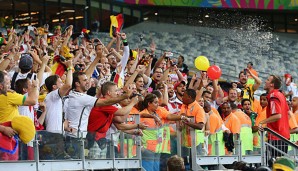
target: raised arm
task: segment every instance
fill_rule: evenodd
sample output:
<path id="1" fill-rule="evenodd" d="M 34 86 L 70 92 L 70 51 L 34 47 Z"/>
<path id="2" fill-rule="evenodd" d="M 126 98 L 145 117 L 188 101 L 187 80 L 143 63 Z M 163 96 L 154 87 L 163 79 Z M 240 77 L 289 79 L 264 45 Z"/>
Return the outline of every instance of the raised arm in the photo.
<path id="1" fill-rule="evenodd" d="M 249 69 L 246 69 L 248 73 L 252 76 L 255 81 L 254 86 L 253 84 L 253 89 L 254 91 L 258 89 L 260 86 L 262 82 L 260 78 L 256 76 L 252 73 L 251 73 Z"/>
<path id="2" fill-rule="evenodd" d="M 15 54 L 14 53 L 10 53 L 0 64 L 0 71 L 4 71 L 8 66 L 10 62 L 10 61 L 15 60 L 13 58 Z"/>
<path id="3" fill-rule="evenodd" d="M 32 82 L 29 86 L 28 84 L 29 91 L 28 89 L 28 95 L 25 100 L 23 104 L 25 106 L 32 106 L 36 104 L 37 104 L 39 95 L 39 89 L 38 91 L 39 86 L 39 82 L 38 79 L 36 80 L 32 80 Z"/>
<path id="4" fill-rule="evenodd" d="M 114 114 L 115 117 L 117 117 L 117 120 L 123 122 L 125 122 L 128 115 L 134 106 L 135 105 L 138 103 L 138 98 L 137 96 L 133 98 L 132 99 L 129 105 L 128 105 L 117 110 Z"/>
<path id="5" fill-rule="evenodd" d="M 97 51 L 97 55 L 93 62 L 92 62 L 86 70 L 85 72 L 88 79 L 90 79 L 94 71 L 96 66 L 100 60 L 102 56 L 102 49 L 101 51 Z"/>
<path id="6" fill-rule="evenodd" d="M 212 81 L 213 88 L 212 97 L 211 97 L 213 101 L 216 100 L 216 99 L 218 95 L 218 80 L 217 79 Z"/>
<path id="7" fill-rule="evenodd" d="M 46 55 L 46 56 L 43 57 L 41 66 L 39 72 L 38 71 L 37 76 L 38 80 L 43 80 L 43 76 L 45 71 L 46 66 L 50 57 Z M 41 86 L 40 84 L 39 86 Z"/>
<path id="8" fill-rule="evenodd" d="M 64 85 L 58 90 L 61 97 L 65 96 L 71 88 L 73 79 L 73 68 L 72 61 L 70 60 L 67 61 L 63 64 L 65 64 L 67 68 L 67 72 L 66 81 Z"/>
<path id="9" fill-rule="evenodd" d="M 114 98 L 106 99 L 98 99 L 95 105 L 96 106 L 106 106 L 113 105 L 120 102 L 125 99 L 129 98 L 131 96 L 132 92 L 130 89 L 128 92 L 120 96 Z"/>

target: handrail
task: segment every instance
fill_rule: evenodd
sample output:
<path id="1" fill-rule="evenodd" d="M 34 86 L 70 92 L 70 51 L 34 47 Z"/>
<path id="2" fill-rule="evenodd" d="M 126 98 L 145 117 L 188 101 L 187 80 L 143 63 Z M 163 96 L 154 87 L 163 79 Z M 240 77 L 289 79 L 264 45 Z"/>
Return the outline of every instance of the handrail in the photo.
<path id="1" fill-rule="evenodd" d="M 268 131 L 269 132 L 275 136 L 279 138 L 283 141 L 287 143 L 287 144 L 292 146 L 293 147 L 297 150 L 298 150 L 298 145 L 295 144 L 284 137 L 276 132 L 269 128 L 265 127 L 264 129 L 263 127 L 264 131 Z"/>

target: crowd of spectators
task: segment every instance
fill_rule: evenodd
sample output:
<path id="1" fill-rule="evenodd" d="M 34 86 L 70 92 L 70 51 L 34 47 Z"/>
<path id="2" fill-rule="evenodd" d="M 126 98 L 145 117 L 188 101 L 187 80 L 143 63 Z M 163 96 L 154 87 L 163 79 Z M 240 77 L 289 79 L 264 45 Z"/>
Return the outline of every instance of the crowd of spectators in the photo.
<path id="1" fill-rule="evenodd" d="M 216 155 L 215 140 L 219 140 L 219 155 L 231 155 L 235 151 L 232 138 L 239 137 L 242 142 L 242 154 L 260 153 L 260 136 L 258 131 L 266 125 L 292 141 L 298 141 L 295 135 L 298 131 L 298 103 L 297 88 L 289 74 L 285 76 L 285 82 L 288 87 L 287 91 L 282 94 L 278 94 L 282 80 L 274 75 L 269 76 L 266 81 L 259 78 L 252 62 L 248 62 L 244 70 L 239 73 L 238 80 L 224 85 L 222 80 L 209 80 L 206 71 L 192 72 L 184 62 L 186 55 L 173 56 L 172 52 L 165 52 L 159 56 L 154 52 L 159 43 L 152 41 L 150 47 L 135 49 L 128 47 L 131 43 L 125 33 L 117 33 L 107 45 L 103 44 L 100 38 L 91 38 L 85 30 L 78 34 L 73 32 L 72 26 L 63 29 L 59 26 L 55 27 L 53 36 L 48 37 L 48 27 L 26 29 L 21 33 L 17 33 L 12 29 L 9 34 L 1 37 L 0 62 L 0 132 L 8 137 L 12 137 L 19 133 L 3 123 L 11 122 L 15 116 L 20 115 L 28 116 L 35 125 L 36 130 L 45 130 L 43 141 L 48 137 L 47 142 L 54 142 L 62 146 L 51 147 L 61 150 L 62 154 L 52 155 L 53 151 L 41 143 L 41 158 L 50 159 L 76 158 L 79 154 L 71 154 L 67 149 L 68 143 L 82 135 L 86 140 L 86 149 L 90 151 L 85 156 L 93 156 L 91 148 L 96 148 L 95 153 L 107 149 L 107 158 L 111 148 L 107 148 L 108 144 L 114 147 L 115 156 L 119 157 L 118 141 L 120 131 L 136 136 L 142 136 L 142 166 L 148 171 L 166 170 L 166 161 L 171 155 L 176 154 L 177 130 L 182 130 L 182 156 L 186 160 L 175 159 L 171 162 L 178 161 L 187 165 L 189 161 L 191 143 L 190 128 L 196 129 L 196 143 L 198 154 L 203 155 Z M 19 154 L 0 151 L 1 160 L 17 160 Z M 265 89 L 270 95 L 262 94 L 259 100 L 254 97 L 254 93 L 264 81 Z M 22 155 L 21 159 L 33 159 L 32 143 L 28 143 L 26 155 Z M 131 117 L 135 114 L 140 114 L 140 123 L 131 122 Z M 276 146 L 280 145 L 278 139 L 268 137 Z M 281 106 L 287 105 L 284 96 L 288 97 L 289 109 Z M 66 139 L 61 138 L 62 133 L 70 136 Z M 271 153 L 273 158 L 282 154 Z"/>

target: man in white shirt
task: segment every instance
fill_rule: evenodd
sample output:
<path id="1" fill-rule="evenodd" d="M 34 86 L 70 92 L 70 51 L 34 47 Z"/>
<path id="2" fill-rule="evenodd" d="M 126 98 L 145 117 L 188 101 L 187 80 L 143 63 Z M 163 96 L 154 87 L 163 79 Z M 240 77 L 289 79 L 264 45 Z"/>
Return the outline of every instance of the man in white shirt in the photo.
<path id="1" fill-rule="evenodd" d="M 88 119 L 92 108 L 98 106 L 107 106 L 115 104 L 125 99 L 130 97 L 132 93 L 130 90 L 126 93 L 123 95 L 114 98 L 106 99 L 98 99 L 94 97 L 87 95 L 86 92 L 88 90 L 89 86 L 89 81 L 87 76 L 88 75 L 83 72 L 77 72 L 73 74 L 73 80 L 72 89 L 69 94 L 69 98 L 67 102 L 67 106 L 66 120 L 68 120 L 68 125 L 66 128 L 66 130 L 75 134 L 82 131 L 86 132 L 87 131 Z"/>
<path id="2" fill-rule="evenodd" d="M 46 105 L 46 112 L 47 110 L 45 121 L 46 125 L 46 129 L 49 133 L 50 132 L 62 133 L 63 129 L 63 125 L 62 106 L 62 97 L 66 95 L 71 88 L 72 81 L 73 79 L 72 74 L 72 70 L 73 66 L 71 60 L 67 61 L 65 64 L 67 68 L 67 72 L 66 81 L 64 85 L 61 79 L 58 75 L 54 75 L 50 76 L 45 80 L 45 84 L 49 92 L 44 100 Z"/>

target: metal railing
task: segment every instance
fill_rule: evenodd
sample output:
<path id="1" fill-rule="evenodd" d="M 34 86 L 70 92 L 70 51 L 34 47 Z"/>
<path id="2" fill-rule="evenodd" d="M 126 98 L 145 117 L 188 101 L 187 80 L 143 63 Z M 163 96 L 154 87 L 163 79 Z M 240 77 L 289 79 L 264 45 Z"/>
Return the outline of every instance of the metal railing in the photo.
<path id="1" fill-rule="evenodd" d="M 268 165 L 268 162 L 271 158 L 278 157 L 278 155 L 275 155 L 277 154 L 281 155 L 286 156 L 293 159 L 296 163 L 298 163 L 297 154 L 298 150 L 298 146 L 294 143 L 284 137 L 276 132 L 266 127 L 266 128 L 263 129 L 265 130 L 260 132 L 261 136 L 261 164 L 265 166 L 266 165 Z M 276 137 L 283 143 L 281 144 L 279 144 L 278 147 L 273 143 L 270 143 L 270 141 L 274 135 Z M 293 153 L 288 153 L 288 149 L 289 145 L 293 150 Z M 268 136 L 266 136 L 266 132 L 271 134 Z M 266 139 L 268 139 L 267 143 L 266 140 Z M 271 154 L 273 153 L 277 153 L 275 154 Z"/>
<path id="2" fill-rule="evenodd" d="M 215 155 L 213 154 L 206 155 L 198 154 L 197 134 L 195 129 L 189 127 L 191 138 L 191 156 L 188 156 L 192 158 L 191 166 L 191 170 L 196 171 L 200 170 L 204 170 L 203 167 L 207 165 L 213 165 L 218 167 L 215 169 L 226 169 L 223 165 L 228 164 L 232 164 L 236 161 L 242 161 L 253 164 L 260 164 L 263 166 L 268 166 L 268 160 L 270 159 L 271 155 L 269 151 L 271 149 L 275 150 L 284 156 L 291 157 L 298 165 L 298 160 L 297 156 L 298 152 L 298 146 L 294 143 L 268 128 L 264 128 L 264 131 L 260 131 L 260 151 L 251 151 L 248 153 L 244 153 L 242 146 L 243 145 L 239 134 L 235 134 L 233 137 L 235 147 L 233 151 L 229 154 L 220 152 L 224 147 L 220 146 L 220 143 L 222 143 L 222 139 L 219 139 L 218 132 L 216 135 L 215 147 L 212 146 L 212 148 L 215 148 Z M 272 136 L 273 135 L 277 137 L 287 146 L 291 146 L 293 153 L 290 153 L 286 151 L 283 151 L 270 143 L 268 140 L 268 136 Z M 183 156 L 181 153 L 181 141 L 178 141 L 178 155 Z M 181 131 L 177 129 L 177 140 L 181 139 L 182 135 Z M 194 122 L 194 117 L 190 117 L 192 122 Z M 271 133 L 268 135 L 267 133 Z"/>
<path id="3" fill-rule="evenodd" d="M 0 160 L 0 171 L 9 169 L 11 171 L 18 171 L 20 170 L 33 171 L 64 170 L 103 170 L 107 169 L 111 170 L 124 169 L 142 169 L 141 158 L 141 136 L 128 135 L 120 136 L 117 153 L 119 151 L 118 157 L 115 156 L 115 147 L 113 143 L 107 143 L 106 147 L 100 148 L 96 141 L 90 149 L 87 145 L 88 141 L 86 137 L 87 132 L 82 132 L 77 136 L 73 136 L 62 133 L 54 133 L 43 131 L 38 131 L 36 134 L 36 138 L 32 141 L 34 153 L 33 160 L 30 160 L 26 157 L 22 157 L 23 153 L 27 153 L 27 144 L 22 144 L 26 148 L 19 147 L 19 161 L 14 161 Z M 134 114 L 134 123 L 140 123 L 140 117 L 138 114 Z M 127 154 L 132 151 L 130 150 L 134 146 L 136 150 L 132 155 Z M 128 146 L 128 138 L 132 143 Z M 110 140 L 113 141 L 113 135 Z M 92 152 L 96 155 L 91 155 Z"/>

